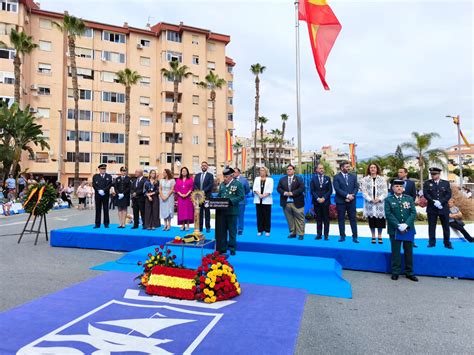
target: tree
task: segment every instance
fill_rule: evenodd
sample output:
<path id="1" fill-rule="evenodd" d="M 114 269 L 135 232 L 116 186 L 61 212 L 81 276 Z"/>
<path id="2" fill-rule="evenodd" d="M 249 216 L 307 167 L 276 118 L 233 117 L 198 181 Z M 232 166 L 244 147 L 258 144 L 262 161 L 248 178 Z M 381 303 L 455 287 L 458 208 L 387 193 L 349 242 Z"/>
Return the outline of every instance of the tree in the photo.
<path id="1" fill-rule="evenodd" d="M 72 16 L 65 12 L 62 23 L 52 22 L 59 30 L 67 35 L 68 44 L 68 48 L 73 89 L 74 109 L 73 117 L 75 125 L 75 157 L 74 161 L 75 165 L 74 174 L 74 188 L 76 192 L 80 184 L 79 175 L 79 155 L 80 151 L 79 146 L 79 120 L 78 116 L 79 106 L 78 102 L 79 100 L 79 95 L 76 60 L 75 45 L 76 38 L 81 36 L 85 33 L 86 29 L 85 23 L 82 19 Z"/>
<path id="2" fill-rule="evenodd" d="M 273 166 L 275 170 L 277 166 L 277 145 L 279 145 L 280 144 L 282 140 L 281 135 L 282 132 L 278 129 L 273 129 L 270 131 L 271 137 L 270 141 L 273 145 Z"/>
<path id="3" fill-rule="evenodd" d="M 217 146 L 216 129 L 215 108 L 216 94 L 216 90 L 220 90 L 226 84 L 225 80 L 221 78 L 211 70 L 207 76 L 206 74 L 205 81 L 198 82 L 198 86 L 202 88 L 209 89 L 210 91 L 210 98 L 212 105 L 212 111 L 213 133 L 213 138 L 214 146 L 213 144 L 214 161 L 216 168 L 217 173 Z"/>
<path id="4" fill-rule="evenodd" d="M 33 42 L 32 36 L 28 36 L 24 31 L 19 32 L 15 29 L 11 29 L 9 37 L 10 42 L 11 46 L 15 49 L 15 54 L 13 59 L 14 69 L 14 76 L 15 80 L 14 87 L 14 101 L 20 103 L 21 93 L 20 94 L 21 82 L 21 66 L 22 62 L 20 56 L 20 55 L 24 57 L 26 54 L 30 54 L 38 45 Z M 0 42 L 0 48 L 8 48 L 7 44 L 1 41 Z"/>
<path id="5" fill-rule="evenodd" d="M 22 152 L 27 151 L 33 156 L 34 152 L 30 145 L 33 144 L 41 147 L 42 150 L 50 148 L 43 136 L 42 126 L 36 123 L 36 118 L 31 114 L 29 104 L 23 111 L 19 107 L 19 103 L 15 102 L 10 108 L 3 106 L 0 110 L 0 127 L 2 142 L 5 135 L 9 138 L 9 144 L 12 163 L 10 173 L 16 175 L 17 168 L 20 161 Z M 1 145 L 5 148 L 5 142 Z"/>
<path id="6" fill-rule="evenodd" d="M 128 68 L 123 69 L 116 73 L 118 78 L 118 82 L 125 86 L 125 154 L 124 159 L 126 167 L 129 167 L 129 152 L 130 122 L 130 106 L 131 86 L 136 85 L 141 78 L 137 71 L 133 71 Z"/>
<path id="7" fill-rule="evenodd" d="M 256 161 L 257 139 L 257 129 L 259 114 L 260 89 L 260 80 L 259 75 L 263 73 L 267 68 L 258 63 L 251 65 L 250 70 L 255 76 L 255 87 L 256 91 L 255 100 L 255 120 L 254 125 L 255 123 L 254 132 L 254 142 L 253 163 L 253 177 L 256 178 Z"/>
<path id="8" fill-rule="evenodd" d="M 447 156 L 446 152 L 440 149 L 429 149 L 434 138 L 440 138 L 439 134 L 434 132 L 421 134 L 417 132 L 412 132 L 413 142 L 406 142 L 401 145 L 401 149 L 407 149 L 411 150 L 414 154 L 413 156 L 418 160 L 419 170 L 420 186 L 422 190 L 423 184 L 424 170 L 428 165 L 430 163 L 434 163 L 444 168 L 447 166 L 443 160 L 444 158 L 447 162 Z"/>
<path id="9" fill-rule="evenodd" d="M 284 142 L 284 138 L 286 126 L 286 121 L 288 120 L 289 116 L 286 114 L 281 114 L 282 125 L 281 134 L 281 139 L 279 149 L 279 163 L 280 169 L 282 166 L 282 160 L 281 156 L 282 152 L 282 146 Z"/>
<path id="10" fill-rule="evenodd" d="M 261 150 L 261 154 L 263 158 L 263 165 L 267 164 L 266 163 L 266 148 L 265 144 L 266 142 L 264 138 L 264 123 L 265 125 L 268 121 L 268 119 L 267 118 L 263 116 L 259 116 L 258 118 L 258 122 L 260 125 L 260 136 Z"/>
<path id="11" fill-rule="evenodd" d="M 242 143 L 241 143 L 237 141 L 238 142 L 234 143 L 233 147 L 236 151 L 235 156 L 235 167 L 238 167 L 238 163 L 239 149 L 242 149 L 243 146 Z"/>

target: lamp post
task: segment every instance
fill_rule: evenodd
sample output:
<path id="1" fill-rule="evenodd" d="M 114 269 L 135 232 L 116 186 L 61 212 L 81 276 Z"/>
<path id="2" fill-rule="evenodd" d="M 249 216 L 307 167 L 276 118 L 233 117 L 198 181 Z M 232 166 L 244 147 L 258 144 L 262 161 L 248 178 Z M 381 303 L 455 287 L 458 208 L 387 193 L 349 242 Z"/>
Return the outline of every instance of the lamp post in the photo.
<path id="1" fill-rule="evenodd" d="M 460 137 L 461 139 L 460 130 L 460 119 L 459 115 L 457 116 L 446 115 L 447 118 L 451 118 L 453 119 L 453 123 L 457 126 L 457 130 L 458 148 L 458 156 L 459 176 L 459 187 L 462 188 L 463 184 L 462 160 L 461 146 Z"/>
<path id="2" fill-rule="evenodd" d="M 58 151 L 57 155 L 58 167 L 58 181 L 61 182 L 62 158 L 63 159 L 62 147 L 63 141 L 62 143 L 63 137 L 63 127 L 62 110 L 58 110 L 59 114 L 59 134 Z"/>

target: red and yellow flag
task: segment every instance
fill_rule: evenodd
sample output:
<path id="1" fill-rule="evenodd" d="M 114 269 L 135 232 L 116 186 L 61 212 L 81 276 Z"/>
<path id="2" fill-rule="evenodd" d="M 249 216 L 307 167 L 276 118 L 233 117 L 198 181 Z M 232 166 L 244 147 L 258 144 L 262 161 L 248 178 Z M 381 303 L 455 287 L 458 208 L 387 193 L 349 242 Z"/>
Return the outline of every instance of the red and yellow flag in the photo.
<path id="1" fill-rule="evenodd" d="M 325 78 L 326 71 L 325 66 L 329 54 L 342 27 L 326 0 L 299 0 L 298 15 L 298 19 L 307 22 L 311 45 L 316 68 L 322 83 L 325 90 L 330 90 Z"/>
<path id="2" fill-rule="evenodd" d="M 470 144 L 467 139 L 462 132 L 460 128 L 459 131 L 460 136 L 463 140 L 465 144 L 468 148 L 470 148 Z M 454 124 L 459 126 L 460 124 L 460 119 L 459 115 L 455 117 L 453 117 L 453 122 Z"/>
<path id="3" fill-rule="evenodd" d="M 226 130 L 226 161 L 231 162 L 232 160 L 232 148 L 233 150 L 232 143 L 232 139 L 231 132 L 230 130 Z"/>
<path id="4" fill-rule="evenodd" d="M 353 169 L 354 168 L 356 167 L 356 162 L 355 147 L 355 143 L 350 143 L 349 146 L 349 153 L 351 161 L 351 165 Z"/>
<path id="5" fill-rule="evenodd" d="M 246 163 L 247 157 L 246 158 L 247 153 L 247 150 L 244 146 L 242 149 L 241 157 L 242 161 L 241 166 L 242 172 L 245 172 L 246 170 Z"/>

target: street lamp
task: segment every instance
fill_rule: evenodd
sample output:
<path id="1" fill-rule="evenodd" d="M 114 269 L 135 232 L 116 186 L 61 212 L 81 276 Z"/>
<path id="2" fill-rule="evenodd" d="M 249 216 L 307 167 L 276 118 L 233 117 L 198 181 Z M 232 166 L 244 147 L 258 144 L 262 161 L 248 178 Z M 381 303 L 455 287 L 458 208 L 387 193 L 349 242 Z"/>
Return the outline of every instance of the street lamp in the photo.
<path id="1" fill-rule="evenodd" d="M 459 115 L 457 116 L 446 115 L 447 118 L 449 118 L 453 119 L 453 123 L 457 126 L 458 142 L 458 156 L 459 176 L 459 187 L 462 188 L 463 184 L 462 162 L 461 148 L 461 144 L 460 140 L 461 136 L 460 131 L 460 119 Z"/>

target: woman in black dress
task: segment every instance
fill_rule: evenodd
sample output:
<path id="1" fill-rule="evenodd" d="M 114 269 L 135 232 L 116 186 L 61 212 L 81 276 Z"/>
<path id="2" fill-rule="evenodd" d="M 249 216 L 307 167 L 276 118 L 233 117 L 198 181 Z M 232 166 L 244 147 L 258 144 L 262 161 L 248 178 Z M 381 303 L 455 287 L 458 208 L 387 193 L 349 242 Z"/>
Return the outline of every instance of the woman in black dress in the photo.
<path id="1" fill-rule="evenodd" d="M 131 179 L 127 174 L 127 170 L 125 167 L 121 167 L 120 170 L 121 175 L 116 178 L 113 185 L 115 193 L 116 203 L 117 209 L 118 207 L 119 224 L 118 228 L 125 228 L 127 213 L 127 209 L 130 204 L 130 197 Z"/>
<path id="2" fill-rule="evenodd" d="M 159 180 L 157 174 L 155 170 L 151 170 L 149 174 L 149 179 L 144 183 L 145 205 L 145 213 L 144 228 L 149 230 L 153 230 L 156 228 L 161 226 L 160 220 L 159 205 Z"/>

